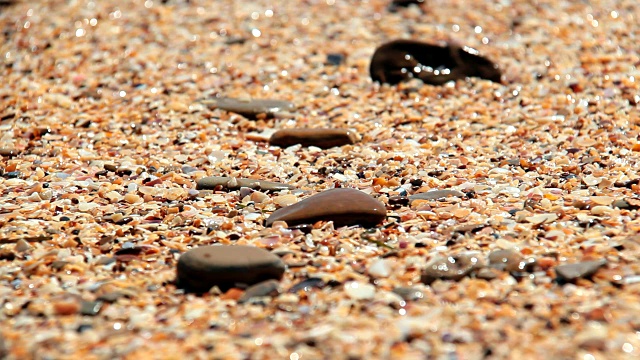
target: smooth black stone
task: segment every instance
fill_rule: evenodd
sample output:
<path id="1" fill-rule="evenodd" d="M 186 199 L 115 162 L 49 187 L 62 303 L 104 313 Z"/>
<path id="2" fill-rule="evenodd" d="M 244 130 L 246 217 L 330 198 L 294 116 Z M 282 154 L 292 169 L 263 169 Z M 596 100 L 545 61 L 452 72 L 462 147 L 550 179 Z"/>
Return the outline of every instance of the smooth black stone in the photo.
<path id="1" fill-rule="evenodd" d="M 373 82 L 387 83 L 392 85 L 415 78 L 421 79 L 425 84 L 441 85 L 447 82 L 470 77 L 477 77 L 501 83 L 501 73 L 498 67 L 491 61 L 478 55 L 477 51 L 451 44 L 444 46 L 435 45 L 412 40 L 396 40 L 384 44 L 377 48 L 373 55 L 370 66 L 370 74 Z"/>

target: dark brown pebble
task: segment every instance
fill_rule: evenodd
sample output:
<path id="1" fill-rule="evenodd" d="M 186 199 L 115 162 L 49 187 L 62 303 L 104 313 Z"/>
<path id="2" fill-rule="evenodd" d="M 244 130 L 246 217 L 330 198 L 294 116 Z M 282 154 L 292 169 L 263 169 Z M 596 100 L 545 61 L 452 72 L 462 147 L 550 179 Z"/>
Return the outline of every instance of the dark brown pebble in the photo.
<path id="1" fill-rule="evenodd" d="M 593 261 L 589 261 L 577 263 L 561 265 L 554 268 L 557 276 L 556 280 L 562 283 L 571 282 L 576 280 L 580 278 L 588 278 L 595 274 L 598 270 L 606 264 L 606 260 L 604 259 Z"/>
<path id="2" fill-rule="evenodd" d="M 356 225 L 367 227 L 372 227 L 382 222 L 386 217 L 386 209 L 383 203 L 369 195 L 358 190 L 346 188 L 339 188 L 325 191 L 307 198 L 295 204 L 277 210 L 266 220 L 266 226 L 270 226 L 276 221 L 284 221 L 289 225 L 312 224 L 318 221 L 332 221 L 336 227 Z"/>
<path id="3" fill-rule="evenodd" d="M 128 176 L 132 174 L 133 172 L 133 170 L 132 169 L 124 168 L 119 168 L 115 171 L 117 176 Z"/>
<path id="4" fill-rule="evenodd" d="M 638 179 L 627 180 L 629 181 L 618 182 L 614 183 L 614 186 L 617 187 L 623 187 L 630 188 L 634 185 L 636 185 L 640 184 L 640 178 L 636 178 Z"/>
<path id="5" fill-rule="evenodd" d="M 115 173 L 118 169 L 118 166 L 113 164 L 104 164 L 103 167 L 105 170 L 110 171 Z"/>
<path id="6" fill-rule="evenodd" d="M 409 198 L 405 196 L 391 196 L 388 201 L 390 206 L 401 206 L 408 205 L 409 203 Z"/>
<path id="7" fill-rule="evenodd" d="M 300 128 L 298 129 L 285 129 L 277 131 L 270 138 L 269 143 L 276 146 L 287 147 L 294 145 L 299 144 L 305 147 L 312 146 L 324 149 L 356 143 L 357 137 L 352 131 L 345 129 L 315 128 Z"/>
<path id="8" fill-rule="evenodd" d="M 204 104 L 212 107 L 239 114 L 249 119 L 256 119 L 261 114 L 271 117 L 277 113 L 287 111 L 291 111 L 295 109 L 295 105 L 290 102 L 280 100 L 266 99 L 248 99 L 226 98 L 216 98 L 203 101 Z"/>
<path id="9" fill-rule="evenodd" d="M 6 249 L 0 249 L 0 260 L 14 260 L 16 257 L 15 253 L 13 251 Z"/>
<path id="10" fill-rule="evenodd" d="M 279 257 L 263 249 L 257 247 L 236 245 L 223 245 L 221 246 L 203 246 L 192 249 L 182 255 L 179 259 L 177 267 L 177 275 L 178 285 L 189 291 L 198 292 L 207 292 L 214 286 L 224 289 L 228 289 L 238 284 L 252 285 L 266 280 L 273 279 L 279 280 L 284 273 L 285 265 Z"/>
<path id="11" fill-rule="evenodd" d="M 244 303 L 254 298 L 261 297 L 270 296 L 274 296 L 278 294 L 279 281 L 274 280 L 267 280 L 251 286 L 247 288 L 240 298 L 238 299 L 238 303 Z"/>
<path id="12" fill-rule="evenodd" d="M 435 45 L 411 40 L 396 40 L 384 44 L 377 48 L 372 58 L 370 66 L 370 74 L 373 81 L 384 83 L 395 84 L 415 78 L 420 78 L 425 84 L 441 85 L 447 82 L 470 77 L 478 77 L 496 82 L 501 82 L 501 72 L 495 64 L 486 58 L 479 56 L 475 50 L 451 44 L 444 46 Z"/>
<path id="13" fill-rule="evenodd" d="M 132 247 L 130 248 L 123 248 L 116 251 L 115 254 L 116 256 L 121 255 L 136 255 L 136 256 L 141 254 L 143 249 L 142 247 Z"/>
<path id="14" fill-rule="evenodd" d="M 220 187 L 231 191 L 240 189 L 241 187 L 245 187 L 258 190 L 271 191 L 289 190 L 294 188 L 293 186 L 276 182 L 267 181 L 252 179 L 224 177 L 213 176 L 211 177 L 206 177 L 198 180 L 196 189 L 201 190 L 214 190 Z"/>
<path id="15" fill-rule="evenodd" d="M 119 225 L 123 225 L 128 223 L 134 220 L 133 219 L 131 216 L 126 216 L 117 221 L 115 223 Z"/>

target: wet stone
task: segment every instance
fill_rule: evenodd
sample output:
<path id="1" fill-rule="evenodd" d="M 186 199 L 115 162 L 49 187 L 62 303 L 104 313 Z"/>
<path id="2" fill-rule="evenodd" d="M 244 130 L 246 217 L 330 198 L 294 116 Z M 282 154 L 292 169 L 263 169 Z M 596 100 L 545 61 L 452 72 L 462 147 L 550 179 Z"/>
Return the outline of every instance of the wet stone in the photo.
<path id="1" fill-rule="evenodd" d="M 441 85 L 447 82 L 470 77 L 478 77 L 496 82 L 501 82 L 501 72 L 495 64 L 486 58 L 479 56 L 475 50 L 452 44 L 441 46 L 410 40 L 396 40 L 384 44 L 377 48 L 373 55 L 370 66 L 370 74 L 373 82 L 388 83 L 392 85 L 415 78 L 422 80 L 425 84 Z"/>
<path id="2" fill-rule="evenodd" d="M 295 204 L 277 210 L 266 220 L 266 226 L 270 226 L 276 221 L 284 221 L 289 225 L 312 224 L 318 221 L 332 221 L 336 227 L 359 225 L 366 227 L 372 227 L 382 222 L 386 216 L 386 209 L 384 204 L 366 193 L 354 189 L 338 188 L 325 191 L 305 199 Z"/>
<path id="3" fill-rule="evenodd" d="M 232 191 L 237 190 L 243 187 L 260 190 L 269 191 L 278 191 L 282 190 L 293 189 L 293 186 L 276 182 L 242 178 L 224 177 L 213 176 L 211 177 L 206 177 L 198 180 L 196 188 L 198 190 L 214 190 L 218 187 Z"/>
<path id="4" fill-rule="evenodd" d="M 456 281 L 463 278 L 479 267 L 479 260 L 476 255 L 461 254 L 460 255 L 450 256 L 443 256 L 437 257 L 430 261 L 423 272 L 421 277 L 421 281 L 426 284 L 430 284 L 436 280 L 452 280 Z"/>
<path id="5" fill-rule="evenodd" d="M 401 206 L 408 205 L 409 203 L 409 198 L 405 196 L 391 196 L 388 201 L 390 206 Z"/>
<path id="6" fill-rule="evenodd" d="M 291 111 L 295 109 L 295 105 L 290 102 L 280 100 L 268 99 L 250 99 L 228 98 L 216 98 L 203 101 L 205 105 L 231 112 L 239 114 L 249 119 L 256 119 L 259 115 L 263 114 L 268 117 L 272 117 L 276 114 L 282 112 Z"/>
<path id="7" fill-rule="evenodd" d="M 434 200 L 453 196 L 456 197 L 464 197 L 466 194 L 456 190 L 452 190 L 447 189 L 443 190 L 434 190 L 422 193 L 420 193 L 409 196 L 409 201 L 420 200 Z"/>
<path id="8" fill-rule="evenodd" d="M 300 128 L 298 129 L 285 129 L 277 131 L 272 135 L 269 141 L 270 144 L 282 147 L 288 147 L 294 145 L 299 144 L 305 147 L 312 146 L 324 149 L 339 146 L 356 143 L 357 137 L 352 131 L 345 129 L 315 128 Z"/>
<path id="9" fill-rule="evenodd" d="M 253 285 L 263 281 L 274 279 L 279 280 L 284 273 L 285 265 L 279 257 L 263 249 L 250 246 L 240 246 L 224 245 L 222 246 L 203 246 L 192 249 L 182 255 L 179 259 L 177 267 L 177 275 L 178 285 L 188 291 L 199 292 L 208 292 L 213 286 L 217 286 L 221 289 L 228 289 L 233 287 L 237 284 Z"/>
<path id="10" fill-rule="evenodd" d="M 116 173 L 114 172 L 118 171 L 119 167 L 118 165 L 112 164 L 104 164 L 103 167 L 105 170 Z"/>
<path id="11" fill-rule="evenodd" d="M 244 303 L 249 301 L 254 298 L 269 296 L 273 296 L 278 294 L 278 289 L 279 285 L 278 281 L 274 280 L 267 280 L 254 285 L 247 288 L 243 294 L 238 300 L 238 303 Z"/>
<path id="12" fill-rule="evenodd" d="M 595 274 L 598 270 L 606 264 L 606 259 L 599 259 L 601 260 L 583 262 L 570 264 L 561 265 L 556 267 L 555 270 L 557 277 L 557 282 L 564 283 L 574 281 L 580 278 L 588 278 Z"/>

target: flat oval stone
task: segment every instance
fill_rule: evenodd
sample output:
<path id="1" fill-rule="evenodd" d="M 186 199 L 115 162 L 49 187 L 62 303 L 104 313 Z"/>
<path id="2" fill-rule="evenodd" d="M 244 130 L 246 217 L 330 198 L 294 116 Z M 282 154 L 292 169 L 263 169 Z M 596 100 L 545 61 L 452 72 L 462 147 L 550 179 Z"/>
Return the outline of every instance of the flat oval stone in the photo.
<path id="1" fill-rule="evenodd" d="M 305 199 L 295 204 L 277 210 L 266 220 L 266 227 L 277 221 L 285 221 L 288 225 L 309 224 L 319 221 L 333 221 L 336 227 L 356 225 L 371 227 L 381 223 L 386 217 L 386 209 L 384 204 L 371 196 L 358 190 L 346 188 L 339 188 L 325 191 Z"/>
<path id="2" fill-rule="evenodd" d="M 465 194 L 459 191 L 455 190 L 443 189 L 445 190 L 433 190 L 426 192 L 410 195 L 409 198 L 410 201 L 419 200 L 434 200 L 442 198 L 445 198 L 450 196 L 461 197 L 465 196 Z"/>
<path id="3" fill-rule="evenodd" d="M 280 280 L 284 272 L 285 265 L 279 257 L 266 250 L 257 247 L 237 245 L 223 245 L 221 246 L 203 246 L 192 249 L 183 254 L 179 259 L 177 267 L 177 275 L 178 285 L 189 291 L 198 292 L 208 292 L 214 285 L 223 289 L 228 289 L 239 283 L 250 285 L 272 279 Z"/>
<path id="4" fill-rule="evenodd" d="M 287 101 L 270 99 L 250 99 L 228 98 L 222 97 L 220 98 L 215 98 L 202 101 L 205 105 L 236 113 L 251 119 L 255 119 L 260 114 L 264 114 L 268 117 L 272 117 L 276 113 L 287 111 L 291 111 L 295 109 L 295 105 L 292 103 Z"/>
<path id="5" fill-rule="evenodd" d="M 562 283 L 566 282 L 570 282 L 578 279 L 579 278 L 588 278 L 595 274 L 601 267 L 605 265 L 607 261 L 604 259 L 593 261 L 589 261 L 577 263 L 561 265 L 554 268 L 557 276 L 557 280 Z"/>
<path id="6" fill-rule="evenodd" d="M 395 40 L 382 45 L 375 50 L 370 65 L 370 74 L 373 81 L 383 83 L 388 83 L 392 85 L 415 78 L 421 79 L 425 83 L 435 85 L 441 85 L 447 82 L 470 77 L 478 77 L 496 82 L 501 82 L 501 73 L 498 67 L 491 61 L 478 55 L 477 51 L 464 47 L 452 44 L 441 46 L 410 40 Z"/>
<path id="7" fill-rule="evenodd" d="M 427 264 L 421 276 L 421 281 L 426 284 L 430 284 L 438 279 L 447 280 L 452 280 L 456 281 L 463 278 L 479 267 L 479 260 L 477 256 L 463 254 L 452 256 L 444 256 L 436 257 Z"/>
<path id="8" fill-rule="evenodd" d="M 315 146 L 323 149 L 355 143 L 358 140 L 356 134 L 351 131 L 346 129 L 314 128 L 300 128 L 298 129 L 285 129 L 277 131 L 273 134 L 269 140 L 269 144 L 283 147 L 287 147 L 298 144 L 306 147 L 311 146 Z"/>
<path id="9" fill-rule="evenodd" d="M 201 190 L 214 190 L 218 185 L 230 191 L 238 190 L 243 187 L 260 190 L 271 191 L 277 191 L 295 188 L 293 186 L 281 183 L 275 182 L 252 179 L 243 178 L 223 177 L 214 176 L 210 177 L 206 177 L 198 180 L 196 189 Z"/>

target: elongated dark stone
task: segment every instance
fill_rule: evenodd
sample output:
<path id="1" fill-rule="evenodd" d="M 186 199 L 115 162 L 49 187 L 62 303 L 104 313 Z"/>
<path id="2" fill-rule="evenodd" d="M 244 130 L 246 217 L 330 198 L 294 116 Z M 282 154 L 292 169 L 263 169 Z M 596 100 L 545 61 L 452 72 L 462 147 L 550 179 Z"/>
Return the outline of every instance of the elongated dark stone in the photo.
<path id="1" fill-rule="evenodd" d="M 355 143 L 358 137 L 351 131 L 346 129 L 312 128 L 300 128 L 298 129 L 286 129 L 277 131 L 270 137 L 269 144 L 282 147 L 286 147 L 298 144 L 306 147 L 311 146 L 315 146 L 323 149 Z"/>
<path id="2" fill-rule="evenodd" d="M 470 77 L 478 77 L 496 82 L 501 82 L 501 72 L 495 63 L 481 56 L 473 49 L 452 44 L 444 46 L 435 45 L 412 40 L 396 40 L 379 46 L 373 54 L 370 66 L 370 74 L 373 81 L 384 83 L 395 84 L 414 78 L 419 78 L 425 83 L 435 85 L 441 85 L 447 82 Z"/>
<path id="3" fill-rule="evenodd" d="M 386 217 L 386 209 L 383 203 L 367 194 L 358 190 L 345 188 L 328 190 L 310 197 L 295 204 L 277 210 L 266 220 L 266 225 L 270 226 L 276 221 L 285 221 L 288 225 L 311 224 L 320 221 L 333 221 L 336 227 L 356 225 L 371 227 L 381 223 Z"/>

